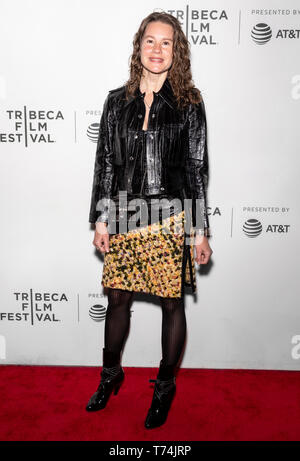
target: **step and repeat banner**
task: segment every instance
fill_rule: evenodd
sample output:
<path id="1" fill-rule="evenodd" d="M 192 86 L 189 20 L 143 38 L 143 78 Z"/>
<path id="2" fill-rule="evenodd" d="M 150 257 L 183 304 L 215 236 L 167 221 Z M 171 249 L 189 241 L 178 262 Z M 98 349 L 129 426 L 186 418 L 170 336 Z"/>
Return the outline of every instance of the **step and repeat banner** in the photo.
<path id="1" fill-rule="evenodd" d="M 197 266 L 197 293 L 186 292 L 187 339 L 181 367 L 300 370 L 299 249 L 300 86 L 300 5 L 298 1 L 184 1 L 168 0 L 147 2 L 112 0 L 109 4 L 94 0 L 18 0 L 0 0 L 0 99 L 1 219 L 0 364 L 66 365 L 101 366 L 107 298 L 101 285 L 103 258 L 93 247 L 94 227 L 88 221 L 98 129 L 104 101 L 108 91 L 124 84 L 128 77 L 133 38 L 143 18 L 153 11 L 166 11 L 178 18 L 190 43 L 193 80 L 202 93 L 206 107 L 210 174 L 207 200 L 212 234 L 210 242 L 213 254 L 207 266 Z M 158 366 L 161 355 L 161 306 L 156 296 L 136 292 L 131 309 L 131 325 L 122 360 L 124 366 Z"/>

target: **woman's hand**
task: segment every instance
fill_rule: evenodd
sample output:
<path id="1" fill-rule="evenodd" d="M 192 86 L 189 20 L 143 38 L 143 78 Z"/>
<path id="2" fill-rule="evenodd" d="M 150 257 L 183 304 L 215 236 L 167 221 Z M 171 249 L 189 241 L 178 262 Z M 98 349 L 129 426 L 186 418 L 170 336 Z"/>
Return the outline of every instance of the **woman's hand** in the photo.
<path id="1" fill-rule="evenodd" d="M 103 253 L 108 252 L 109 252 L 109 234 L 108 232 L 106 223 L 102 222 L 97 222 L 96 224 L 96 228 L 93 243 L 97 250 L 98 250 Z"/>
<path id="2" fill-rule="evenodd" d="M 194 244 L 196 249 L 196 256 L 195 260 L 199 265 L 202 264 L 207 264 L 211 255 L 213 251 L 210 247 L 208 242 L 208 238 L 206 236 L 196 235 Z"/>

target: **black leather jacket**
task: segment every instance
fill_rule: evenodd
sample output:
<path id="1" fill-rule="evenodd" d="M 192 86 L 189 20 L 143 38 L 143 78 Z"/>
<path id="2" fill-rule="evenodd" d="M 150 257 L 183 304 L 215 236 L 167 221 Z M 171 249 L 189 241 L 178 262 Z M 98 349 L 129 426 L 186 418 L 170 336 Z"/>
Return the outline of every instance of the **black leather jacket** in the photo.
<path id="1" fill-rule="evenodd" d="M 125 191 L 128 201 L 138 198 L 144 199 L 149 208 L 152 199 L 181 199 L 189 199 L 192 226 L 205 235 L 210 235 L 206 201 L 208 174 L 207 133 L 205 109 L 203 100 L 197 104 L 190 104 L 184 109 L 178 109 L 169 79 L 167 77 L 160 90 L 154 96 L 149 115 L 147 131 L 142 130 L 145 115 L 144 94 L 137 88 L 135 95 L 125 100 L 125 85 L 110 91 L 105 100 L 101 117 L 96 153 L 89 222 L 94 223 L 98 221 L 109 222 L 111 207 L 116 205 L 116 223 L 124 210 L 119 202 L 119 191 Z M 106 199 L 106 208 L 98 211 L 97 202 Z M 129 220 L 131 214 L 126 211 Z M 150 210 L 148 222 L 150 224 Z"/>

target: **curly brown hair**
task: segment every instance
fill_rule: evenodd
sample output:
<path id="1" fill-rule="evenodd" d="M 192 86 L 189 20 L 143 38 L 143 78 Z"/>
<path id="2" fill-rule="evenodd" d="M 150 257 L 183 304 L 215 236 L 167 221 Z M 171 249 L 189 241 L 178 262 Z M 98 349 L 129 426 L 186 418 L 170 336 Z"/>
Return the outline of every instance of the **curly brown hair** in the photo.
<path id="1" fill-rule="evenodd" d="M 174 31 L 173 54 L 172 65 L 168 72 L 168 78 L 172 87 L 173 92 L 177 102 L 178 106 L 182 108 L 191 103 L 199 103 L 202 99 L 200 90 L 194 86 L 192 78 L 190 58 L 190 44 L 182 30 L 180 23 L 175 17 L 168 13 L 164 12 L 153 12 L 143 19 L 138 30 L 134 36 L 133 45 L 133 52 L 130 61 L 130 76 L 128 80 L 125 84 L 126 88 L 126 99 L 136 91 L 139 86 L 142 75 L 143 69 L 140 57 L 141 43 L 147 26 L 150 22 L 159 21 L 172 26 Z"/>

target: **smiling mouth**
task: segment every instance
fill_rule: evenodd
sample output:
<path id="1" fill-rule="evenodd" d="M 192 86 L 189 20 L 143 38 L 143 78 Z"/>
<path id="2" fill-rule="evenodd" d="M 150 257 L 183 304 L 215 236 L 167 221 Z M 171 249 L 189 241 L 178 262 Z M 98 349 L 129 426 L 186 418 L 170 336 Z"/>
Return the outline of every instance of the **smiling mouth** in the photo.
<path id="1" fill-rule="evenodd" d="M 149 57 L 150 61 L 159 62 L 163 62 L 163 59 L 159 58 L 150 58 Z"/>

